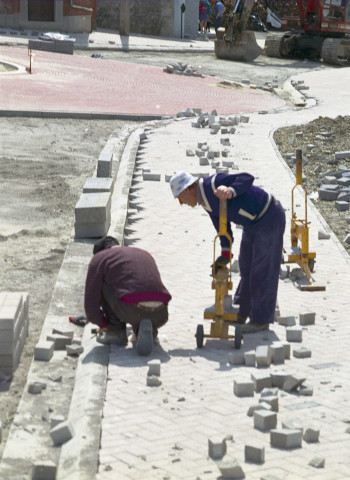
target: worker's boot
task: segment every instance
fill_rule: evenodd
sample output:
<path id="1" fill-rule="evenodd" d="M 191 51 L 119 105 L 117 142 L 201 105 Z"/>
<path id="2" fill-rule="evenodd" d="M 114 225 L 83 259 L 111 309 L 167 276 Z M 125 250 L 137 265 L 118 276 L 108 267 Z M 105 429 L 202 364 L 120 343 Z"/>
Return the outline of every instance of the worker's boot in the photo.
<path id="1" fill-rule="evenodd" d="M 139 328 L 137 334 L 137 340 L 136 349 L 138 354 L 145 356 L 150 354 L 152 350 L 154 344 L 153 337 L 153 330 L 152 321 L 149 319 L 142 319 L 139 325 Z"/>

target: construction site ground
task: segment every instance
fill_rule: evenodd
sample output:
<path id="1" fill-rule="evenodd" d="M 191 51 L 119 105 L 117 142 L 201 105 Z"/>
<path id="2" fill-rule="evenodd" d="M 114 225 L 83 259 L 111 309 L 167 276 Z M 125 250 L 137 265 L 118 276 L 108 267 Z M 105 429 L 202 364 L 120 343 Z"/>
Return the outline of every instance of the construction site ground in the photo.
<path id="1" fill-rule="evenodd" d="M 347 214 L 341 215 L 329 206 L 315 204 L 322 216 L 310 204 L 311 241 L 318 254 L 316 280 L 327 285 L 326 293 L 300 293 L 291 282 L 281 282 L 279 301 L 281 314 L 298 314 L 305 310 L 317 312 L 317 325 L 305 331 L 306 343 L 312 347 L 313 357 L 310 361 L 292 359 L 288 368 L 294 372 L 304 372 L 314 387 L 314 396 L 307 406 L 301 397 L 281 398 L 283 419 L 295 411 L 305 413 L 304 419 L 321 425 L 321 440 L 317 446 L 304 445 L 303 452 L 279 452 L 269 448 L 266 435 L 257 434 L 246 417 L 247 401 L 238 401 L 232 394 L 233 378 L 250 379 L 250 369 L 234 368 L 228 364 L 229 345 L 213 340 L 200 352 L 195 349 L 194 329 L 202 320 L 203 308 L 212 303 L 209 272 L 212 259 L 212 232 L 209 219 L 198 211 L 180 208 L 170 196 L 169 185 L 142 182 L 142 166 L 166 174 L 181 169 L 199 170 L 197 164 L 189 163 L 185 156 L 185 147 L 195 147 L 197 141 L 213 141 L 208 131 L 192 129 L 189 121 L 152 124 L 127 120 L 100 120 L 25 118 L 20 116 L 0 118 L 0 165 L 2 220 L 0 235 L 0 281 L 4 291 L 28 291 L 30 295 L 30 332 L 20 364 L 11 382 L 1 383 L 0 406 L 3 435 L 0 452 L 4 451 L 9 430 L 16 413 L 32 360 L 34 346 L 40 337 L 57 279 L 68 247 L 73 244 L 74 208 L 86 179 L 94 173 L 97 156 L 107 141 L 118 140 L 114 156 L 120 160 L 130 134 L 136 127 L 150 126 L 155 133 L 150 135 L 145 154 L 135 165 L 136 208 L 140 220 L 125 235 L 129 244 L 149 249 L 158 261 L 165 283 L 173 294 L 169 324 L 164 328 L 162 348 L 151 357 L 162 359 L 164 375 L 162 390 L 150 392 L 144 385 L 147 360 L 138 360 L 130 347 L 125 352 L 112 346 L 109 353 L 109 386 L 107 390 L 97 479 L 127 478 L 190 478 L 213 479 L 219 477 L 219 470 L 207 456 L 207 438 L 232 434 L 233 440 L 229 446 L 229 456 L 238 458 L 249 479 L 258 479 L 264 474 L 290 480 L 302 478 L 343 480 L 349 472 L 349 435 L 345 434 L 349 388 L 347 376 L 349 357 L 345 339 L 349 332 L 347 321 L 349 310 L 344 293 L 349 287 L 349 260 L 343 240 L 347 231 Z M 305 67 L 305 80 L 316 103 L 308 109 L 299 109 L 278 97 L 262 98 L 262 106 L 251 109 L 250 124 L 241 127 L 232 141 L 233 147 L 231 154 L 239 170 L 254 173 L 257 183 L 277 195 L 290 215 L 290 191 L 293 184 L 293 167 L 283 162 L 284 155 L 299 146 L 305 151 L 319 131 L 332 130 L 332 144 L 317 145 L 304 168 L 307 187 L 316 190 L 315 168 L 336 151 L 349 150 L 348 129 L 350 112 L 345 103 L 347 81 L 327 102 L 327 86 L 333 85 L 339 71 L 347 79 L 350 69 L 331 68 L 306 62 L 299 68 Z M 244 465 L 243 446 L 250 439 L 266 446 L 266 466 Z M 245 349 L 283 337 L 285 330 L 275 324 L 267 337 L 261 334 L 246 341 Z M 317 454 L 327 456 L 326 468 L 320 470 L 307 466 L 307 460 Z M 317 240 L 318 229 L 334 231 L 328 244 Z M 68 285 L 79 283 L 82 293 L 84 276 L 79 272 L 66 280 Z M 274 68 L 267 76 L 265 68 L 251 80 L 277 76 Z M 6 466 L 3 479 L 28 472 L 11 470 Z M 249 71 L 243 64 L 234 81 L 245 78 Z M 291 144 L 290 139 L 303 130 L 303 141 L 299 144 Z M 142 413 L 151 404 L 158 410 L 150 409 L 145 417 L 150 425 L 142 423 Z M 230 113 L 244 113 L 238 102 L 233 104 Z M 136 394 L 135 410 L 130 411 L 129 397 Z M 237 230 L 234 250 L 237 257 L 240 234 Z M 155 113 L 152 97 L 149 102 L 149 115 Z M 156 451 L 145 446 L 159 440 Z M 191 441 L 184 438 L 192 431 L 197 430 Z M 15 50 L 12 54 L 17 64 L 20 55 Z M 87 258 L 87 245 L 79 245 Z M 74 390 L 74 376 L 71 371 L 70 385 Z M 257 113 L 262 109 L 270 112 L 263 115 Z M 11 56 L 7 46 L 3 55 Z M 285 242 L 290 240 L 287 226 Z M 183 108 L 202 105 L 184 104 Z M 283 61 L 277 68 L 283 72 Z M 53 455 L 59 463 L 57 450 Z M 67 317 L 77 312 L 67 311 Z M 332 163 L 325 171 L 334 169 Z"/>

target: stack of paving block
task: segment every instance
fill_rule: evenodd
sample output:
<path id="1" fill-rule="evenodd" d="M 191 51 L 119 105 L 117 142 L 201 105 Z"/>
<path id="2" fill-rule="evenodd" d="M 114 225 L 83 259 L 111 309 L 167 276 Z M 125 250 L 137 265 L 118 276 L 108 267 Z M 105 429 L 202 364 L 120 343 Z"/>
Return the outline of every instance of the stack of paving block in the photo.
<path id="1" fill-rule="evenodd" d="M 114 183 L 114 181 L 111 177 L 112 172 L 113 152 L 103 148 L 100 154 L 98 161 L 97 172 L 97 177 L 87 179 L 83 188 L 83 193 L 80 198 L 75 207 L 75 236 L 82 238 L 98 238 L 107 235 L 111 220 L 111 200 Z"/>
<path id="2" fill-rule="evenodd" d="M 7 374 L 10 374 L 15 371 L 19 363 L 21 355 L 28 333 L 29 318 L 28 311 L 29 295 L 25 292 L 0 292 L 0 371 Z"/>

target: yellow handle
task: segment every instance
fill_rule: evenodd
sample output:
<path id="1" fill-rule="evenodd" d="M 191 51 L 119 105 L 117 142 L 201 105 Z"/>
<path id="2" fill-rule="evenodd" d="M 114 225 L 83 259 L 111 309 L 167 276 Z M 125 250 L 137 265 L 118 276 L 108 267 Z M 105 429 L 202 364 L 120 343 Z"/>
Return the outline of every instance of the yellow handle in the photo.
<path id="1" fill-rule="evenodd" d="M 219 229 L 219 233 L 217 233 L 221 236 L 227 234 L 227 200 L 225 199 L 220 199 L 220 206 Z"/>

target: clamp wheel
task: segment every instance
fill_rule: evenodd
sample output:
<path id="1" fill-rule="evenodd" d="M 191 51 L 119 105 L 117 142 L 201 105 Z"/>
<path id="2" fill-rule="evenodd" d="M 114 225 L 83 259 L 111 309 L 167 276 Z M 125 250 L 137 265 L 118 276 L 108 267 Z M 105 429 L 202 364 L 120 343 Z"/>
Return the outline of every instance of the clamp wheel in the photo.
<path id="1" fill-rule="evenodd" d="M 197 325 L 196 336 L 195 334 L 196 338 L 197 348 L 202 348 L 203 346 L 204 333 L 204 329 L 203 325 L 199 324 Z"/>
<path id="2" fill-rule="evenodd" d="M 239 349 L 241 348 L 242 340 L 242 327 L 241 325 L 237 325 L 236 327 L 235 325 L 235 330 L 234 345 L 235 349 Z"/>

